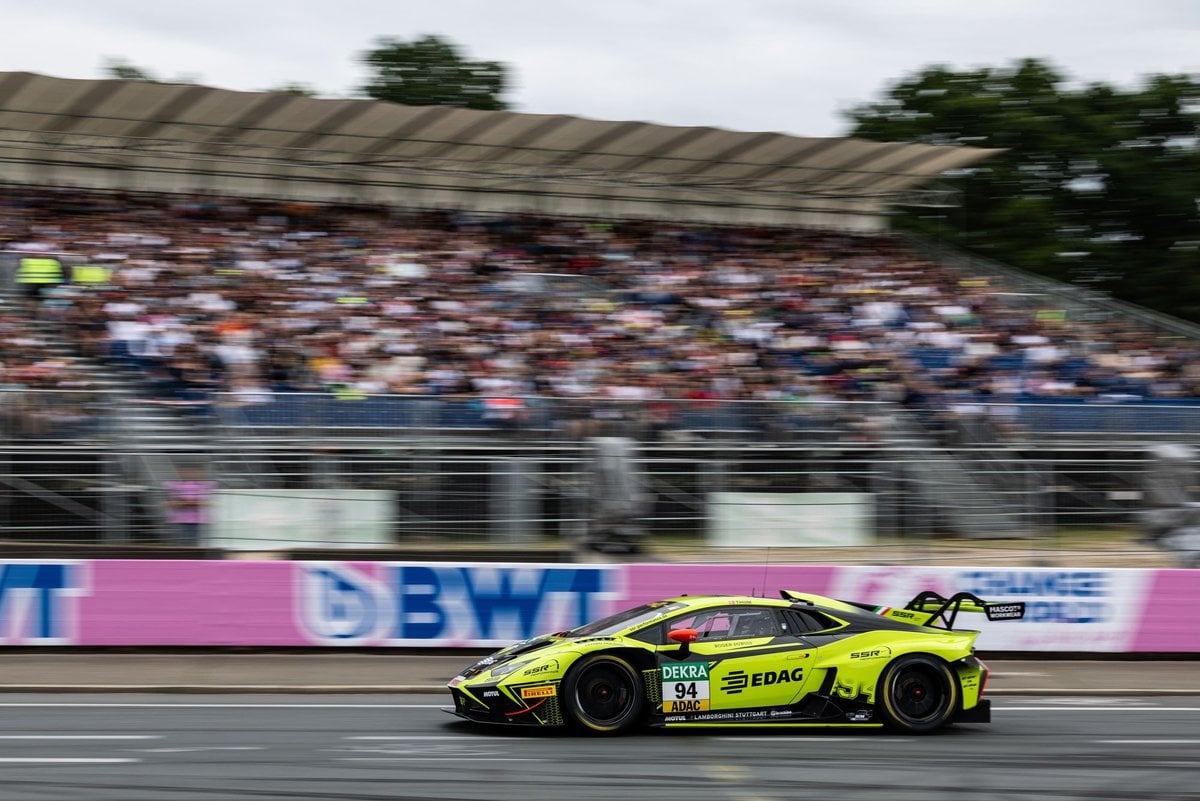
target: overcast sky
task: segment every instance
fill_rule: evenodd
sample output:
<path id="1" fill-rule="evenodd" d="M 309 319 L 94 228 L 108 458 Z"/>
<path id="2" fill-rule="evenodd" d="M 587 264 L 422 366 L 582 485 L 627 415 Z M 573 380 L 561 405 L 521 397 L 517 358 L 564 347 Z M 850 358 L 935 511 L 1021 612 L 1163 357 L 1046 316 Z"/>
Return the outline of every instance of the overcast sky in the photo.
<path id="1" fill-rule="evenodd" d="M 515 110 L 817 136 L 842 135 L 847 127 L 841 111 L 877 96 L 887 84 L 925 65 L 942 62 L 959 68 L 1005 64 L 1023 57 L 1045 58 L 1079 81 L 1099 80 L 1131 86 L 1148 73 L 1200 73 L 1200 0 L 1173 0 L 621 0 L 200 0 L 196 2 L 117 0 L 0 0 L 6 32 L 0 54 L 0 70 L 36 72 L 63 77 L 102 78 L 107 57 L 122 58 L 169 80 L 180 77 L 227 89 L 260 90 L 291 82 L 307 84 L 325 96 L 352 96 L 366 75 L 357 58 L 380 35 L 409 39 L 430 32 L 459 43 L 470 57 L 507 62 L 514 83 L 505 97 Z"/>

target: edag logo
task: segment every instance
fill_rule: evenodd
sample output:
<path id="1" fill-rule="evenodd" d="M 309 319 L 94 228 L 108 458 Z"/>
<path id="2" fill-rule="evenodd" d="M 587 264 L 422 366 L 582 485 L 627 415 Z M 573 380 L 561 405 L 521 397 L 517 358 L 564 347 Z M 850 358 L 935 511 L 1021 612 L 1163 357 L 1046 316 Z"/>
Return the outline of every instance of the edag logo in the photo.
<path id="1" fill-rule="evenodd" d="M 757 672 L 749 674 L 741 670 L 732 671 L 721 679 L 721 690 L 728 694 L 739 694 L 748 687 L 768 686 L 778 684 L 799 682 L 803 680 L 803 668 L 795 668 L 790 670 L 782 669 L 778 671 Z"/>

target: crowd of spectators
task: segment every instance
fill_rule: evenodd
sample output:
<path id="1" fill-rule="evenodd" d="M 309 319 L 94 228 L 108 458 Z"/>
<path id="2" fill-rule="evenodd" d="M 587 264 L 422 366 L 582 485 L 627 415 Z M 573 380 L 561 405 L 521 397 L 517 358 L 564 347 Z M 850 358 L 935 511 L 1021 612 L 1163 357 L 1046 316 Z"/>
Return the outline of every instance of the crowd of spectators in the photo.
<path id="1" fill-rule="evenodd" d="M 977 401 L 1072 397 L 1177 398 L 1200 396 L 1200 366 L 1193 345 L 1116 320 L 1081 320 L 1000 287 L 995 280 L 919 260 L 893 239 L 790 230 L 694 227 L 666 222 L 607 222 L 522 216 L 494 217 L 449 212 L 400 214 L 383 210 L 207 197 L 165 197 L 17 189 L 0 194 L 0 250 L 65 255 L 66 260 L 105 267 L 105 282 L 50 287 L 24 311 L 65 323 L 83 355 L 134 365 L 162 397 L 204 402 L 218 392 L 241 403 L 266 402 L 287 391 L 514 399 L 530 396 L 637 401 L 650 406 L 678 400 L 886 400 L 920 406 Z M 17 315 L 0 318 L 4 383 L 31 386 L 70 386 L 73 372 L 65 361 L 48 363 Z"/>
<path id="2" fill-rule="evenodd" d="M 0 431 L 22 436 L 39 436 L 49 433 L 78 432 L 93 418 L 92 407 L 96 397 L 93 383 L 85 366 L 78 357 L 58 351 L 42 333 L 30 327 L 27 318 L 15 311 L 0 314 Z M 23 391 L 29 389 L 52 389 L 54 393 L 36 395 Z"/>

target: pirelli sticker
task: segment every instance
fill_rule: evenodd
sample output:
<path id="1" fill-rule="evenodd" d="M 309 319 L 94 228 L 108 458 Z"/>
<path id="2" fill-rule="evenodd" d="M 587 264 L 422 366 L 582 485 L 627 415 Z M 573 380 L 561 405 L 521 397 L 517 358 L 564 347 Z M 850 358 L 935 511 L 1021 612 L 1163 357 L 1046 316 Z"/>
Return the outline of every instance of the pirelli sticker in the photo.
<path id="1" fill-rule="evenodd" d="M 542 686 L 526 687 L 521 689 L 521 695 L 522 699 L 535 699 L 551 697 L 556 695 L 556 687 L 553 685 L 540 685 Z"/>
<path id="2" fill-rule="evenodd" d="M 705 662 L 664 663 L 661 668 L 662 682 L 663 714 L 668 714 L 707 711 L 710 707 L 709 665 Z"/>

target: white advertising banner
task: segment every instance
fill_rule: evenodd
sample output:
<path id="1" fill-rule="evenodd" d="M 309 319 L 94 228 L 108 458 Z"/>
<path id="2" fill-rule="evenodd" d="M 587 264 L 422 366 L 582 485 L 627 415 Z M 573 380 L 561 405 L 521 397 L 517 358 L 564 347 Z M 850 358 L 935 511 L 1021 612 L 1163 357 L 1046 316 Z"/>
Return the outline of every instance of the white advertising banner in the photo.
<path id="1" fill-rule="evenodd" d="M 799 493 L 717 492 L 709 494 L 707 506 L 707 537 L 709 544 L 724 547 L 742 547 L 859 546 L 872 544 L 874 499 L 869 493 Z"/>
<path id="2" fill-rule="evenodd" d="M 969 591 L 988 601 L 1002 602 L 1017 601 L 1026 603 L 1026 613 L 1022 620 L 988 621 L 983 615 L 962 613 L 954 627 L 981 630 L 976 646 L 982 651 L 1118 652 L 1132 650 L 1142 619 L 1154 572 L 1134 569 L 1002 567 L 869 567 L 843 566 L 835 569 L 828 594 L 832 597 L 879 605 L 901 605 L 927 589 L 948 597 L 957 592 Z"/>
<path id="3" fill-rule="evenodd" d="M 387 490 L 289 489 L 258 489 L 254 490 L 222 490 L 214 495 L 211 539 L 208 543 L 214 547 L 238 550 L 261 550 L 319 545 L 323 547 L 359 547 L 391 544 L 395 509 L 393 493 Z"/>

